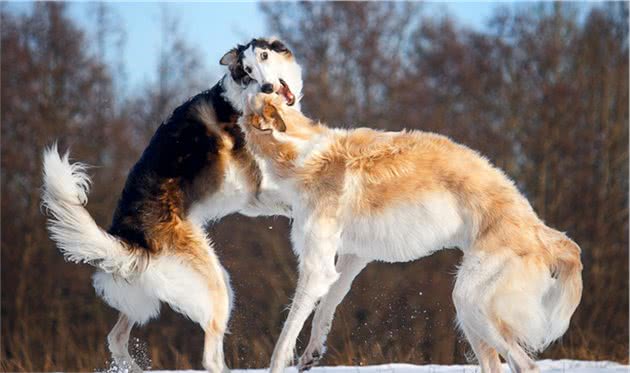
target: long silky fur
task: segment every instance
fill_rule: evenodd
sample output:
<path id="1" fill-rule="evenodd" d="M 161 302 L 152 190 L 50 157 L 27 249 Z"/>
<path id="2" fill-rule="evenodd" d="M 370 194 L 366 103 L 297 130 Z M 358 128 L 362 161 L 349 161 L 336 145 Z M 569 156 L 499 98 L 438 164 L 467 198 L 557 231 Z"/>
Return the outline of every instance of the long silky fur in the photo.
<path id="1" fill-rule="evenodd" d="M 61 157 L 55 144 L 44 151 L 42 206 L 48 214 L 47 226 L 50 236 L 57 245 L 67 261 L 88 263 L 105 271 L 128 279 L 143 269 L 146 265 L 147 257 L 142 250 L 135 250 L 117 238 L 107 233 L 98 226 L 85 207 L 87 203 L 89 190 L 91 182 L 89 176 L 85 173 L 87 166 L 81 163 L 70 163 L 68 152 Z"/>

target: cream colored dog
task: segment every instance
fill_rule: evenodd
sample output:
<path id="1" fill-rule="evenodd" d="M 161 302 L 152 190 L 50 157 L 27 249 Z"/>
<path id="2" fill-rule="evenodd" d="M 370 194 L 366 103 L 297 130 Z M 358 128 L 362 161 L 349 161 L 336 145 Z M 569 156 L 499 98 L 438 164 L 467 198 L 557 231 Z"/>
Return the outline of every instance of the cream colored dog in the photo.
<path id="1" fill-rule="evenodd" d="M 483 372 L 501 372 L 500 354 L 515 372 L 534 372 L 539 370 L 529 353 L 541 350 L 564 333 L 580 300 L 582 291 L 580 248 L 564 234 L 545 225 L 508 177 L 476 152 L 439 135 L 417 131 L 384 132 L 363 128 L 352 130 L 334 129 L 313 121 L 287 106 L 281 96 L 260 94 L 250 98 L 249 105 L 239 123 L 245 132 L 248 146 L 278 186 L 285 203 L 291 206 L 293 220 L 291 237 L 299 262 L 299 280 L 291 309 L 272 356 L 271 372 L 280 372 L 292 359 L 296 339 L 306 319 L 317 304 L 310 341 L 298 364 L 301 370 L 309 369 L 324 351 L 324 343 L 336 308 L 348 291 L 355 276 L 371 261 L 404 262 L 418 259 L 445 248 L 460 248 L 464 254 L 453 293 L 458 323 L 471 345 Z"/>

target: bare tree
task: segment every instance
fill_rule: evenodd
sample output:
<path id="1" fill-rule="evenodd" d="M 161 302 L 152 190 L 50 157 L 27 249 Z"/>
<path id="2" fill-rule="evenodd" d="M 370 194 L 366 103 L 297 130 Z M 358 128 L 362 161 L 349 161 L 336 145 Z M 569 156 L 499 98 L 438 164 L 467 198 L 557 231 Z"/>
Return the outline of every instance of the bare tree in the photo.
<path id="1" fill-rule="evenodd" d="M 566 337 L 543 356 L 628 361 L 628 6 L 624 3 L 597 4 L 582 15 L 575 5 L 548 3 L 499 9 L 483 32 L 463 28 L 447 16 L 435 17 L 416 4 L 382 3 L 266 3 L 261 6 L 271 29 L 291 46 L 304 70 L 306 113 L 335 125 L 366 125 L 391 130 L 406 128 L 438 131 L 483 152 L 510 174 L 550 225 L 567 231 L 583 248 L 585 295 Z M 155 79 L 136 91 L 126 93 L 118 59 L 107 55 L 125 42 L 116 13 L 105 5 L 94 6 L 96 32 L 90 35 L 79 28 L 68 15 L 68 4 L 39 2 L 23 15 L 0 3 L 1 47 L 0 95 L 2 208 L 1 212 L 2 310 L 0 365 L 6 371 L 92 370 L 106 363 L 105 339 L 116 313 L 98 301 L 90 284 L 91 267 L 66 264 L 46 236 L 39 201 L 41 151 L 57 138 L 63 148 L 71 145 L 73 158 L 92 164 L 93 187 L 88 208 L 100 225 L 107 226 L 129 168 L 136 161 L 156 128 L 181 101 L 212 85 L 194 45 L 189 44 L 176 18 L 165 8 L 161 22 L 163 41 Z M 359 277 L 338 312 L 328 344 L 327 364 L 354 364 L 398 361 L 444 363 L 462 362 L 466 349 L 453 328 L 452 275 L 460 253 L 445 251 L 414 264 L 372 264 Z M 236 305 L 225 347 L 230 367 L 266 367 L 295 281 L 295 259 L 290 250 L 286 219 L 251 219 L 233 215 L 209 230 L 236 290 Z M 195 368 L 194 362 L 201 360 L 203 337 L 195 326 L 165 309 L 157 327 L 133 332 L 147 342 L 153 368 Z"/>

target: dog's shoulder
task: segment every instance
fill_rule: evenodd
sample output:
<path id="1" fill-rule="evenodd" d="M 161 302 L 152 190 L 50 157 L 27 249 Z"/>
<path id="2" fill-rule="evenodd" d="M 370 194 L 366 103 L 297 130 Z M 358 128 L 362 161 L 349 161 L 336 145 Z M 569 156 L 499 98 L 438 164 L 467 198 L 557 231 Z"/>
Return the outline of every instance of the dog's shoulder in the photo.
<path id="1" fill-rule="evenodd" d="M 170 117 L 160 125 L 143 155 L 139 163 L 146 163 L 148 167 L 159 175 L 166 177 L 180 177 L 191 179 L 209 162 L 218 155 L 222 142 L 222 133 L 225 129 L 226 124 L 235 123 L 238 118 L 238 114 L 228 101 L 222 96 L 223 88 L 218 84 L 212 88 L 196 95 L 175 109 Z"/>
<path id="2" fill-rule="evenodd" d="M 142 220 L 147 206 L 154 206 L 157 200 L 165 200 L 166 186 L 176 179 L 180 189 L 176 196 L 168 196 L 169 203 L 175 202 L 183 207 L 186 203 L 182 190 L 195 182 L 196 178 L 217 161 L 222 146 L 224 146 L 220 132 L 231 122 L 236 122 L 238 114 L 222 96 L 222 89 L 219 84 L 194 96 L 175 109 L 167 120 L 159 126 L 139 159 L 130 171 L 124 187 L 111 225 L 110 232 L 144 247 L 148 245 L 142 227 L 146 224 Z M 228 134 L 230 137 L 238 134 Z"/>

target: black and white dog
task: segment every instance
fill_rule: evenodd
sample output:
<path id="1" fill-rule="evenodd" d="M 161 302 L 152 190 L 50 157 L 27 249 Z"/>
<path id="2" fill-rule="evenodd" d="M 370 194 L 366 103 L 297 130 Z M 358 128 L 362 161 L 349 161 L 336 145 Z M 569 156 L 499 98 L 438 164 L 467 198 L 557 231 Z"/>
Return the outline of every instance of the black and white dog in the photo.
<path id="1" fill-rule="evenodd" d="M 111 306 L 120 311 L 119 319 L 108 337 L 110 351 L 119 367 L 136 372 L 141 370 L 128 353 L 128 339 L 134 323 L 142 324 L 158 315 L 161 302 L 165 302 L 200 325 L 205 332 L 203 366 L 211 372 L 226 372 L 223 351 L 223 337 L 227 327 L 232 301 L 229 279 L 203 229 L 204 224 L 237 211 L 248 215 L 287 214 L 286 207 L 275 203 L 277 188 L 266 180 L 261 165 L 245 147 L 244 136 L 236 123 L 248 95 L 261 91 L 269 93 L 276 92 L 285 97 L 287 103 L 298 108 L 302 87 L 301 70 L 290 51 L 278 40 L 254 39 L 246 45 L 240 45 L 226 53 L 219 62 L 229 69 L 225 76 L 211 89 L 197 95 L 173 111 L 171 117 L 161 124 L 140 159 L 130 171 L 110 228 L 106 231 L 98 226 L 85 208 L 90 181 L 82 164 L 69 162 L 67 153 L 62 157 L 55 146 L 46 150 L 44 156 L 44 184 L 42 202 L 49 214 L 48 227 L 51 236 L 68 261 L 88 263 L 98 268 L 93 278 L 93 284 L 98 294 Z"/>

